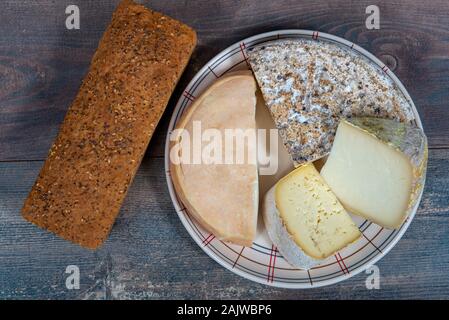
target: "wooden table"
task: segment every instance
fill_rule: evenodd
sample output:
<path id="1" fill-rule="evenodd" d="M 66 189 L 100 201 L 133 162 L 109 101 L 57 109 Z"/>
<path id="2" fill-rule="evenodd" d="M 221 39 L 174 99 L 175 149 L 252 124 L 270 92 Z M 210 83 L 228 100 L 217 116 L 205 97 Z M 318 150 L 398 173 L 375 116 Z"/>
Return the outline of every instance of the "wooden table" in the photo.
<path id="1" fill-rule="evenodd" d="M 118 1 L 98 0 L 52 1 L 48 0 L 34 1 L 5 0 L 0 2 L 0 298 L 88 298 L 256 298 L 293 298 L 298 299 L 321 298 L 449 298 L 449 1 L 330 1 L 324 2 L 275 0 L 227 1 L 145 1 L 146 5 L 186 22 L 198 31 L 199 44 L 155 134 L 109 239 L 100 250 L 90 251 L 69 243 L 24 221 L 20 215 L 20 208 L 37 175 L 68 107 L 76 93 L 100 38 Z M 254 283 L 229 272 L 211 259 L 195 244 L 178 219 L 170 199 L 165 181 L 163 152 L 166 129 L 175 103 L 183 88 L 204 63 L 232 43 L 258 33 L 285 28 L 302 28 L 331 33 L 359 44 L 384 61 L 402 81 L 418 107 L 430 143 L 430 157 L 425 192 L 418 212 L 406 234 L 393 250 L 376 265 L 381 269 L 380 290 L 366 290 L 364 273 L 333 286 L 308 290 L 294 290 L 280 289 Z M 65 7 L 73 3 L 79 6 L 81 17 L 81 30 L 67 30 L 65 26 Z M 65 285 L 65 267 L 72 264 L 78 265 L 81 273 L 81 286 L 79 290 L 68 290 Z M 376 3 L 380 9 L 380 30 L 367 30 L 365 8 Z"/>

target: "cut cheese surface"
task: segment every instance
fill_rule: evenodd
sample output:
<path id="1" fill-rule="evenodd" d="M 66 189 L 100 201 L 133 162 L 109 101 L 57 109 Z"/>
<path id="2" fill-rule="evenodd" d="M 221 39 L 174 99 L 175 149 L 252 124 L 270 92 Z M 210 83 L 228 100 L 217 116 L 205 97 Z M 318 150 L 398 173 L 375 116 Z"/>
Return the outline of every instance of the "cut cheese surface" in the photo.
<path id="1" fill-rule="evenodd" d="M 225 137 L 225 130 L 234 129 L 255 130 L 255 122 L 256 86 L 255 81 L 251 73 L 247 71 L 234 73 L 221 78 L 217 81 L 198 98 L 194 102 L 183 116 L 176 128 L 185 130 L 190 133 L 190 143 L 185 144 L 179 143 L 182 139 L 181 131 L 175 130 L 171 148 L 177 147 L 179 155 L 190 153 L 191 163 L 170 163 L 173 184 L 181 201 L 187 209 L 203 227 L 220 239 L 242 245 L 251 246 L 256 233 L 256 229 L 258 209 L 258 178 L 256 150 L 256 145 L 246 139 L 243 148 L 247 156 L 240 164 L 235 156 L 234 162 L 227 164 L 214 162 L 208 163 L 201 159 L 201 163 L 195 163 L 192 159 L 200 153 L 204 153 L 207 143 L 203 144 L 201 149 L 195 148 L 193 140 L 195 123 L 200 123 L 203 135 L 209 128 Z M 222 143 L 223 158 L 226 151 L 224 140 Z M 256 159 L 253 163 L 251 158 Z"/>
<path id="2" fill-rule="evenodd" d="M 344 206 L 350 211 L 382 226 L 388 228 L 396 228 L 400 226 L 410 211 L 415 205 L 424 182 L 425 167 L 427 158 L 427 142 L 422 130 L 413 126 L 386 119 L 368 118 L 353 118 L 355 119 L 340 122 L 332 149 L 327 161 L 321 171 L 322 176 Z"/>
<path id="3" fill-rule="evenodd" d="M 264 205 L 264 221 L 271 239 L 290 264 L 303 268 L 309 268 L 356 240 L 360 237 L 360 231 L 312 164 L 307 164 L 299 167 L 279 181 L 267 194 Z"/>
<path id="4" fill-rule="evenodd" d="M 406 122 L 414 119 L 411 105 L 396 85 L 379 67 L 357 51 L 321 38 L 317 39 L 286 39 L 276 40 L 253 46 L 247 49 L 248 60 L 281 137 L 296 166 L 319 159 L 328 154 L 331 148 L 339 120 L 343 118 L 358 116 L 373 116 L 396 119 Z"/>

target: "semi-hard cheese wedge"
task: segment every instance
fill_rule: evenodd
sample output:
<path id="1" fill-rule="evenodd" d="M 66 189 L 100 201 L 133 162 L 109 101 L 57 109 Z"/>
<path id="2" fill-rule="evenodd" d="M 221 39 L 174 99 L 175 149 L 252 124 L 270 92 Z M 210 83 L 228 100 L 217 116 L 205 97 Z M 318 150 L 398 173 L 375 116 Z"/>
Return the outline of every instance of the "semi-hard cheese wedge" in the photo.
<path id="1" fill-rule="evenodd" d="M 356 118 L 343 121 L 339 124 L 334 143 L 327 161 L 321 171 L 322 176 L 345 207 L 351 212 L 374 222 L 386 228 L 398 228 L 416 204 L 418 200 L 424 185 L 427 157 L 427 140 L 422 130 L 418 127 L 386 119 L 368 118 Z"/>
<path id="2" fill-rule="evenodd" d="M 255 134 L 256 124 L 255 120 L 256 90 L 256 83 L 250 71 L 244 71 L 231 74 L 220 78 L 199 97 L 194 102 L 183 116 L 173 133 L 171 138 L 170 169 L 174 186 L 179 197 L 189 213 L 209 231 L 222 240 L 245 246 L 251 246 L 256 233 L 256 229 L 258 210 L 258 189 L 257 148 L 255 140 L 245 139 L 239 149 L 236 144 L 231 150 L 226 144 L 226 131 L 230 132 L 245 131 Z M 207 144 L 198 145 L 197 128 L 200 124 L 203 138 L 208 134 L 218 134 L 214 139 L 222 146 L 221 164 L 218 158 L 197 158 L 206 151 Z M 242 162 L 237 160 L 236 151 L 244 151 L 246 155 Z M 230 152 L 233 159 L 224 159 Z M 220 137 L 225 140 L 220 141 Z"/>
<path id="3" fill-rule="evenodd" d="M 315 168 L 313 164 L 306 164 L 297 168 L 278 182 L 265 196 L 263 212 L 263 217 L 269 236 L 280 252 L 291 265 L 299 268 L 308 269 L 318 264 L 321 260 L 326 258 L 358 239 L 361 235 L 359 230 L 343 207 L 331 191 Z"/>

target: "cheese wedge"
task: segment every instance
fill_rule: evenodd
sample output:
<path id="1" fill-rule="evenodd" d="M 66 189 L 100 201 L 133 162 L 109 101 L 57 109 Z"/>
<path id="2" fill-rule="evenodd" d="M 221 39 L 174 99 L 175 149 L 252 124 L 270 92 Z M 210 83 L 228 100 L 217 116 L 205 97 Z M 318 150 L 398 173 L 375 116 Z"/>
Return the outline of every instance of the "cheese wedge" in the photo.
<path id="1" fill-rule="evenodd" d="M 417 203 L 424 185 L 427 157 L 427 140 L 422 130 L 417 127 L 387 119 L 369 118 L 356 118 L 349 120 L 344 120 L 339 124 L 333 146 L 327 161 L 320 173 L 347 210 L 374 222 L 386 228 L 398 228 Z"/>
<path id="2" fill-rule="evenodd" d="M 237 156 L 232 155 L 234 160 L 229 162 L 205 161 L 203 157 L 199 163 L 193 159 L 205 151 L 208 144 L 204 144 L 199 148 L 194 146 L 195 125 L 200 124 L 202 134 L 217 132 L 222 138 L 226 136 L 226 130 L 241 130 L 256 133 L 255 111 L 256 99 L 256 83 L 250 71 L 243 71 L 234 73 L 219 79 L 198 98 L 194 102 L 183 116 L 171 138 L 171 153 L 181 155 L 190 153 L 190 161 L 181 161 L 177 163 L 170 161 L 171 175 L 176 192 L 189 213 L 205 228 L 219 239 L 246 246 L 251 246 L 256 234 L 256 230 L 258 210 L 258 188 L 257 147 L 255 141 L 245 140 L 241 150 L 245 150 L 245 158 L 243 162 L 237 160 Z M 230 152 L 226 147 L 226 141 L 220 141 L 223 157 Z M 188 142 L 184 140 L 183 133 L 187 132 L 191 135 Z M 232 152 L 239 150 L 236 145 Z"/>
<path id="3" fill-rule="evenodd" d="M 308 269 L 312 267 L 359 238 L 361 234 L 358 228 L 326 184 L 318 172 L 312 164 L 306 164 L 299 167 L 283 178 L 266 194 L 264 202 L 263 217 L 269 236 L 285 259 L 292 265 L 299 268 Z"/>
<path id="4" fill-rule="evenodd" d="M 357 116 L 387 117 L 406 122 L 414 119 L 411 105 L 398 87 L 378 66 L 356 51 L 323 38 L 315 39 L 300 38 L 276 40 L 249 47 L 247 51 L 248 59 L 265 101 L 283 141 L 296 166 L 319 159 L 327 155 L 330 151 L 338 124 L 340 119 Z"/>

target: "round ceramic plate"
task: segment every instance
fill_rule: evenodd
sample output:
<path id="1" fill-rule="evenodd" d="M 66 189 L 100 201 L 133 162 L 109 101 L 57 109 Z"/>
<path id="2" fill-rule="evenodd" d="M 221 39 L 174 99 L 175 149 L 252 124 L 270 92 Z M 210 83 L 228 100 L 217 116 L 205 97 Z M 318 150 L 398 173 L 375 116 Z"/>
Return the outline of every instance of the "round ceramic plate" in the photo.
<path id="1" fill-rule="evenodd" d="M 243 247 L 221 241 L 201 227 L 186 210 L 178 198 L 173 186 L 169 169 L 169 143 L 170 135 L 184 111 L 188 109 L 192 102 L 197 97 L 218 78 L 228 72 L 245 69 L 249 69 L 244 50 L 271 40 L 291 38 L 301 38 L 322 39 L 353 50 L 366 57 L 384 71 L 400 89 L 408 100 L 413 109 L 416 125 L 422 128 L 420 119 L 412 100 L 404 87 L 394 74 L 379 60 L 370 53 L 353 43 L 335 36 L 315 31 L 301 30 L 283 30 L 260 34 L 243 40 L 222 51 L 205 65 L 196 75 L 185 89 L 177 104 L 171 119 L 167 136 L 165 155 L 165 162 L 166 174 L 170 195 L 181 221 L 194 240 L 210 257 L 229 270 L 243 277 L 259 283 L 286 288 L 308 288 L 334 284 L 362 272 L 389 252 L 404 234 L 415 214 L 419 201 L 411 214 L 401 227 L 396 230 L 388 230 L 359 217 L 353 216 L 363 235 L 359 240 L 325 260 L 319 265 L 309 270 L 298 269 L 289 265 L 271 242 L 263 226 L 262 218 L 259 217 L 257 236 L 252 247 Z M 290 163 L 279 163 L 280 170 L 290 167 Z M 268 185 L 261 188 L 266 190 Z"/>

